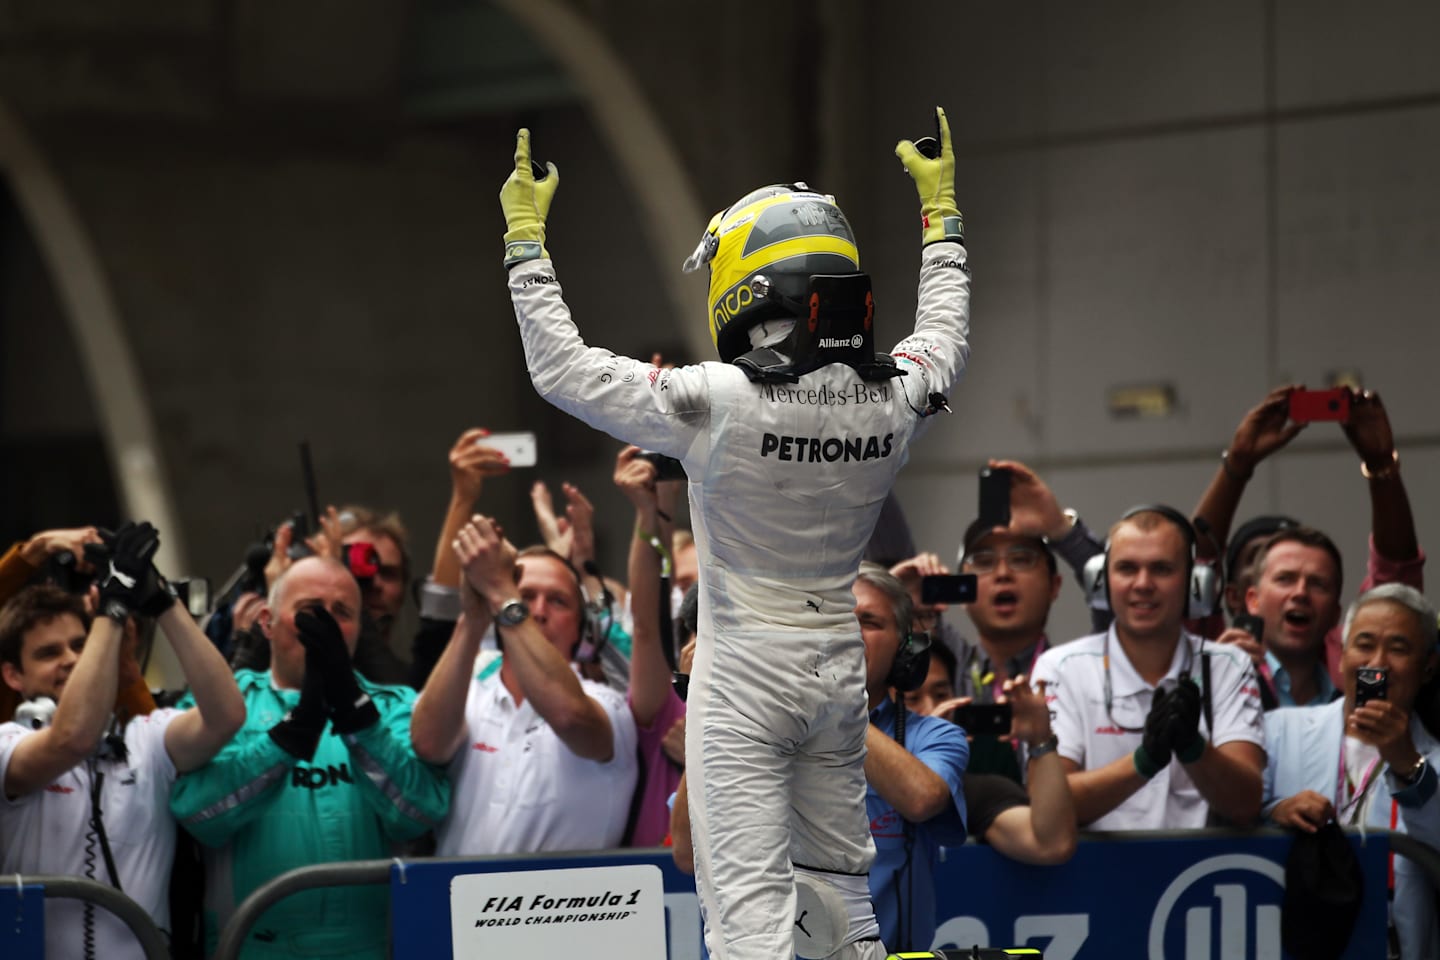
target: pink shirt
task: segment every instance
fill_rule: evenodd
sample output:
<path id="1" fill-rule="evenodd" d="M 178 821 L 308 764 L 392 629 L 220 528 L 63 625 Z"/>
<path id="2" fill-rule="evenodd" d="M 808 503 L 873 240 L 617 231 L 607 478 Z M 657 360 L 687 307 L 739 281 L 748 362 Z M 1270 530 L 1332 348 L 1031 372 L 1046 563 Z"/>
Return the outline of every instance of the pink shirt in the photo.
<path id="1" fill-rule="evenodd" d="M 662 741 L 675 722 L 686 715 L 686 703 L 671 688 L 665 701 L 649 727 L 637 725 L 639 750 L 641 761 L 641 779 L 637 789 L 639 793 L 639 805 L 630 847 L 651 847 L 663 845 L 669 832 L 669 816 L 668 798 L 677 791 L 682 772 L 663 751 Z"/>

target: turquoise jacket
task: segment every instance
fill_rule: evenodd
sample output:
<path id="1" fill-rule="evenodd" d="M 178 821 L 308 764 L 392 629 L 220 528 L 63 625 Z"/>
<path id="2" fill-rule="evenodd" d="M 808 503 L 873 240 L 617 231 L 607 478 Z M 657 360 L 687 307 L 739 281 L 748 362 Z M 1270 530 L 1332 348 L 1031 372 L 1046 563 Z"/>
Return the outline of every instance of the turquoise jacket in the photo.
<path id="1" fill-rule="evenodd" d="M 176 779 L 170 807 L 177 820 L 206 847 L 206 901 L 207 952 L 213 952 L 220 931 L 238 904 L 262 884 L 292 868 L 320 863 L 392 857 L 391 842 L 415 838 L 433 828 L 448 812 L 451 790 L 443 769 L 419 761 L 410 744 L 409 727 L 415 692 L 409 688 L 374 684 L 356 676 L 381 713 L 380 723 L 344 738 L 327 727 L 312 761 L 299 761 L 276 745 L 267 733 L 299 700 L 299 691 L 274 689 L 269 672 L 239 671 L 235 677 L 249 710 L 244 728 L 208 765 Z M 286 898 L 268 910 L 251 929 L 242 957 L 387 957 L 388 889 L 376 885 L 320 888 Z"/>

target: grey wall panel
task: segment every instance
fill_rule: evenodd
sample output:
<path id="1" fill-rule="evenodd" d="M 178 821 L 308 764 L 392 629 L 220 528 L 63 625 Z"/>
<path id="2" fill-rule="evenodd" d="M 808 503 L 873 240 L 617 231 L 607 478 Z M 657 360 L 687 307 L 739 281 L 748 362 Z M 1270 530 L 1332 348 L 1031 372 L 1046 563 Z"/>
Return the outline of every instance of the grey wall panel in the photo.
<path id="1" fill-rule="evenodd" d="M 1230 435 L 1234 391 L 1247 398 L 1258 394 L 1265 378 L 1261 349 L 1236 347 L 1256 341 L 1265 316 L 1265 263 L 1262 139 L 1259 130 L 1240 130 L 1191 134 L 1057 150 L 1047 160 L 1050 220 L 1047 230 L 1050 285 L 1045 309 L 1051 328 L 1047 361 L 1051 385 L 1044 426 L 1046 449 L 1053 454 L 1074 456 L 1092 452 L 1145 453 Z M 1174 383 L 1179 391 L 1177 415 L 1161 420 L 1114 421 L 1106 413 L 1106 390 L 1113 385 L 1157 381 Z"/>
<path id="2" fill-rule="evenodd" d="M 952 133 L 962 145 L 1033 138 L 1044 132 L 1044 65 L 1041 29 L 1044 17 L 1040 5 L 987 1 L 940 5 L 926 0 L 901 0 L 885 4 L 873 18 L 870 70 L 874 92 L 872 100 L 882 130 L 897 117 L 905 118 L 935 102 L 945 107 L 952 120 Z"/>
<path id="3" fill-rule="evenodd" d="M 1081 133 L 1095 128 L 1169 123 L 1195 118 L 1255 111 L 1263 105 L 1263 5 L 1252 0 L 1229 0 L 1208 4 L 1148 3 L 1135 0 L 1108 0 L 1098 3 L 1049 2 L 1044 5 L 1043 37 L 1047 128 L 1048 133 Z"/>
<path id="4" fill-rule="evenodd" d="M 1276 84 L 1277 106 L 1284 108 L 1339 104 L 1374 98 L 1405 97 L 1440 93 L 1440 61 L 1435 54 L 1435 42 L 1440 33 L 1440 6 L 1428 0 L 1375 0 L 1362 4 L 1333 0 L 1276 0 Z"/>
<path id="5" fill-rule="evenodd" d="M 1283 125 L 1278 131 L 1279 317 L 1277 336 L 1280 369 L 1289 376 L 1316 386 L 1329 371 L 1355 368 L 1364 374 L 1366 385 L 1380 390 L 1409 430 L 1440 431 L 1440 409 L 1435 403 L 1432 360 L 1440 351 L 1440 270 L 1440 180 L 1440 108 L 1392 111 Z"/>

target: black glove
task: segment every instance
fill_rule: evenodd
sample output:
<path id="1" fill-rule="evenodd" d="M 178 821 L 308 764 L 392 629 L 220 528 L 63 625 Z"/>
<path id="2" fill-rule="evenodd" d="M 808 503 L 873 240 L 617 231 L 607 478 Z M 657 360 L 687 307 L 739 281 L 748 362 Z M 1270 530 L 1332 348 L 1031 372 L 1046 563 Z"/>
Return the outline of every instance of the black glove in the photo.
<path id="1" fill-rule="evenodd" d="M 1162 689 L 1156 691 L 1144 727 L 1141 745 L 1134 750 L 1133 761 L 1137 772 L 1147 780 L 1152 778 L 1170 762 L 1173 749 L 1171 737 L 1171 715 L 1166 705 L 1172 695 L 1170 691 Z"/>
<path id="2" fill-rule="evenodd" d="M 1183 764 L 1194 763 L 1203 753 L 1206 741 L 1199 729 L 1201 714 L 1201 693 L 1197 684 L 1188 676 L 1181 679 L 1166 701 L 1165 709 L 1169 717 L 1169 739 L 1177 759 Z"/>
<path id="3" fill-rule="evenodd" d="M 148 617 L 158 618 L 175 602 L 176 596 L 172 587 L 153 565 L 153 551 L 152 560 L 133 588 L 135 602 L 128 607 L 127 612 L 138 612 Z M 96 544 L 85 544 L 85 559 L 98 570 L 103 581 L 110 568 L 110 561 L 114 558 L 121 533 L 147 527 L 154 534 L 156 550 L 159 544 L 159 531 L 147 522 L 140 525 L 128 523 L 116 531 L 98 530 L 103 542 Z"/>
<path id="4" fill-rule="evenodd" d="M 147 522 L 141 523 L 128 522 L 118 530 L 107 536 L 104 554 L 99 573 L 100 610 L 103 615 L 122 622 L 148 598 L 145 583 L 149 572 L 153 569 L 151 561 L 159 545 L 158 531 Z"/>
<path id="5" fill-rule="evenodd" d="M 308 669 L 302 683 L 300 701 L 283 719 L 267 732 L 275 743 L 288 753 L 300 760 L 311 761 L 324 731 L 327 719 L 323 679 L 318 672 Z"/>
<path id="6" fill-rule="evenodd" d="M 370 726 L 379 721 L 379 713 L 368 695 L 361 690 L 354 672 L 350 654 L 338 624 L 328 611 L 317 605 L 304 608 L 295 614 L 295 622 L 301 643 L 306 652 L 306 676 L 317 674 L 322 680 L 325 698 L 336 732 L 341 734 L 352 733 Z"/>

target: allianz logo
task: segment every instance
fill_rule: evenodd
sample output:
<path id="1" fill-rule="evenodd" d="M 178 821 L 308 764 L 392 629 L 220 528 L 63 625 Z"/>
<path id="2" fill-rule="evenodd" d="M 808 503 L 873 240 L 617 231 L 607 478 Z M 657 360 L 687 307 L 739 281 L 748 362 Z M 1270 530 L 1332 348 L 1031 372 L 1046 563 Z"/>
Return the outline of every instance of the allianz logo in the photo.
<path id="1" fill-rule="evenodd" d="M 1273 861 L 1249 854 L 1225 854 L 1201 860 L 1175 876 L 1156 903 L 1148 930 L 1146 960 L 1281 960 L 1281 906 L 1284 882 L 1283 866 Z M 1075 960 L 1091 936 L 1091 916 L 1085 913 L 1023 915 L 1015 918 L 1012 932 L 996 931 L 1005 946 L 1024 946 L 1038 940 L 1044 945 L 1045 960 Z M 933 947 L 968 949 L 971 945 L 988 946 L 995 939 L 982 918 L 962 915 L 949 918 L 937 928 Z"/>
<path id="2" fill-rule="evenodd" d="M 863 344 L 863 339 L 861 335 L 857 334 L 847 340 L 843 338 L 823 337 L 819 339 L 818 343 L 819 347 L 823 349 L 848 347 L 853 349 L 857 349 Z"/>

